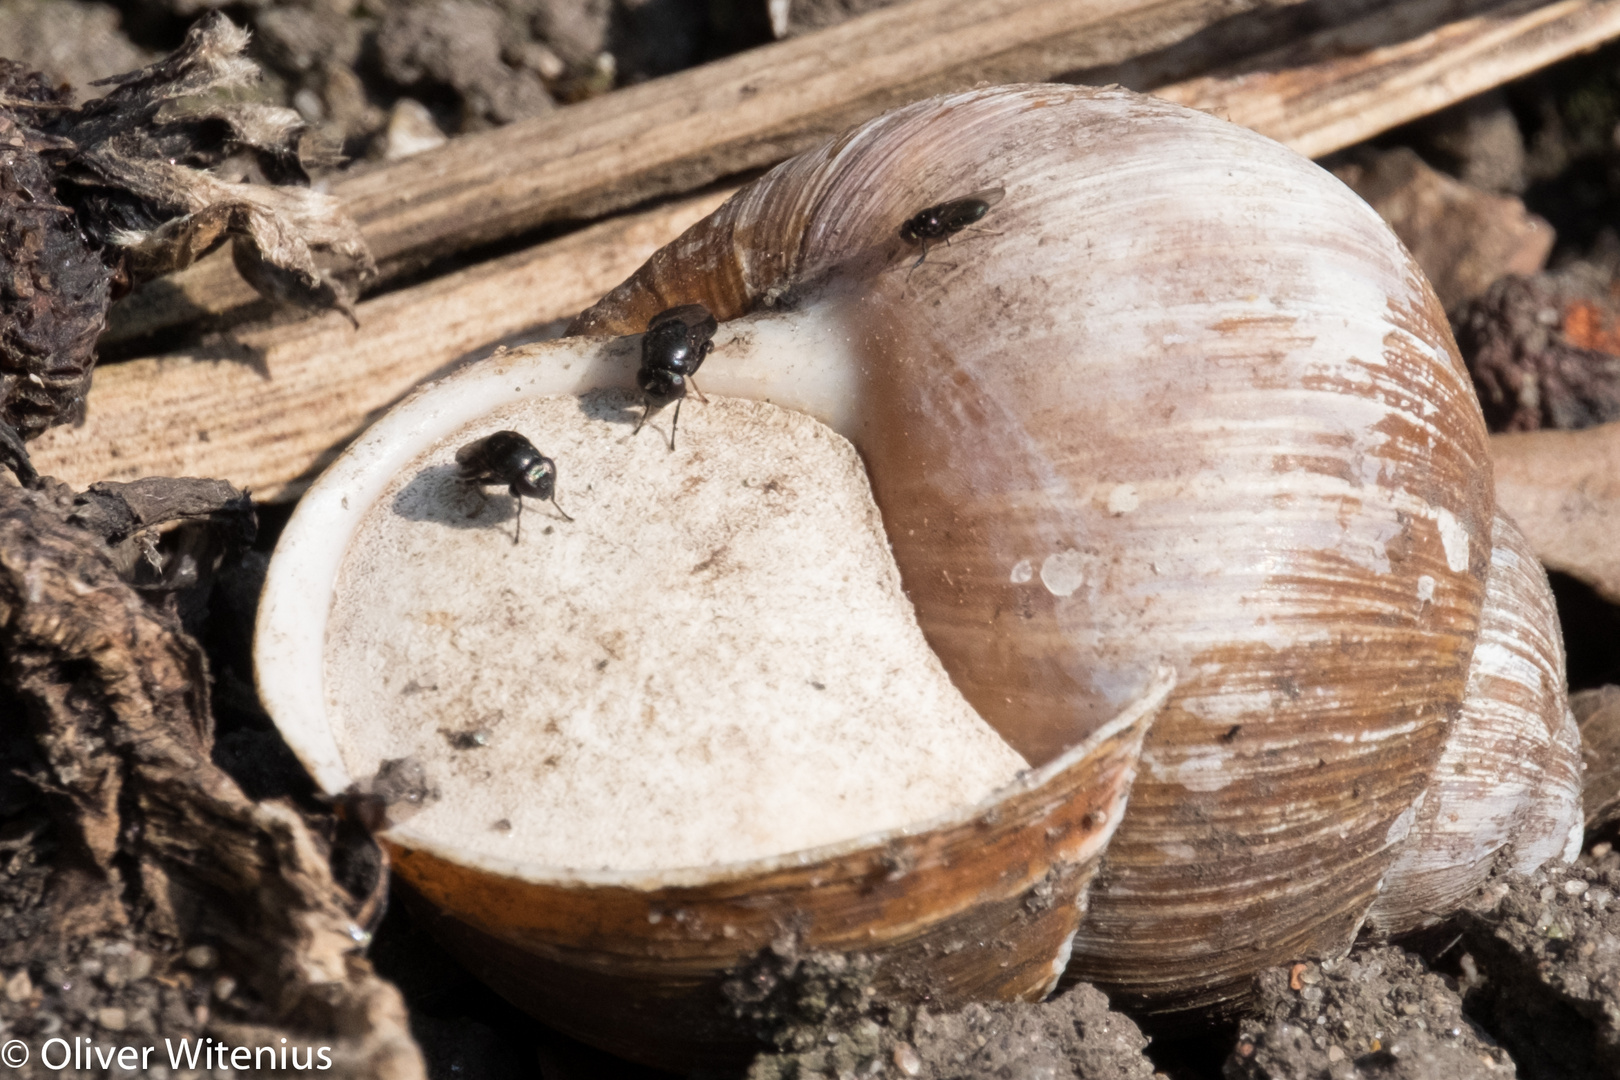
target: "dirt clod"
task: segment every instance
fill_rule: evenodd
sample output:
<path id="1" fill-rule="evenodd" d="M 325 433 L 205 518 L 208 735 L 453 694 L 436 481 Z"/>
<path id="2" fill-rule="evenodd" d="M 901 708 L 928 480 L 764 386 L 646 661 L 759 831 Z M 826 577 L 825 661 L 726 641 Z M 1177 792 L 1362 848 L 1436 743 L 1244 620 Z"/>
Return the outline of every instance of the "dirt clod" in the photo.
<path id="1" fill-rule="evenodd" d="M 1334 172 L 1380 213 L 1416 258 L 1447 311 L 1481 294 L 1504 274 L 1532 274 L 1543 267 L 1556 237 L 1546 221 L 1528 212 L 1520 199 L 1482 191 L 1431 168 L 1410 148 L 1359 152 Z"/>
<path id="2" fill-rule="evenodd" d="M 1452 982 L 1428 970 L 1419 958 L 1394 946 L 1369 948 L 1337 961 L 1305 962 L 1263 972 L 1256 982 L 1256 1016 L 1241 1023 L 1238 1041 L 1223 1070 L 1228 1080 L 1351 1080 L 1360 1076 L 1434 1080 L 1514 1076 L 1513 1062 L 1464 1016 L 1463 1003 Z"/>
<path id="3" fill-rule="evenodd" d="M 540 77 L 534 72 L 507 64 L 502 56 L 503 42 L 511 37 L 506 18 L 494 8 L 468 0 L 435 0 L 394 9 L 385 19 L 377 35 L 377 49 L 383 69 L 391 80 L 407 88 L 448 88 L 460 98 L 464 130 L 485 123 L 503 123 L 549 111 L 554 105 Z"/>
<path id="4" fill-rule="evenodd" d="M 1589 857 L 1574 865 L 1550 863 L 1532 875 L 1499 875 L 1484 885 L 1459 920 L 1468 978 L 1467 1008 L 1511 1051 L 1526 1076 L 1550 1078 L 1620 1076 L 1620 863 L 1597 864 Z"/>
<path id="5" fill-rule="evenodd" d="M 870 984 L 870 968 L 860 957 L 829 954 L 799 955 L 785 942 L 768 951 L 726 987 L 738 1015 L 751 1019 L 777 1050 L 757 1056 L 748 1071 L 748 1080 L 801 1080 L 831 1076 L 916 1076 L 950 1080 L 1142 1080 L 1154 1076 L 1154 1066 L 1142 1052 L 1149 1041 L 1129 1018 L 1111 1010 L 1104 994 L 1084 983 L 1043 1004 L 1003 1003 L 973 1004 L 952 1013 L 892 1006 Z"/>
<path id="6" fill-rule="evenodd" d="M 1488 423 L 1493 431 L 1530 431 L 1542 428 L 1581 429 L 1620 418 L 1620 298 L 1607 274 L 1588 264 L 1577 264 L 1558 273 L 1506 277 L 1457 312 L 1454 322 L 1458 345 L 1468 365 Z"/>

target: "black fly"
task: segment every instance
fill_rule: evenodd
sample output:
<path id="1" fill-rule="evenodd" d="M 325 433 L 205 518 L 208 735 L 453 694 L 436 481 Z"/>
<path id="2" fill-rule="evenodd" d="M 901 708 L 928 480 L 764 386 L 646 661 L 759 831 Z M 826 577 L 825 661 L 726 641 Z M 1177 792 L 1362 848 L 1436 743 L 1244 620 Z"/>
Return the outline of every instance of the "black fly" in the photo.
<path id="1" fill-rule="evenodd" d="M 926 207 L 909 218 L 899 227 L 898 235 L 904 242 L 921 245 L 921 253 L 913 269 L 921 265 L 927 254 L 929 242 L 944 240 L 948 245 L 950 236 L 980 221 L 1005 195 L 1005 188 L 993 187 L 976 192 L 965 197 Z"/>
<path id="2" fill-rule="evenodd" d="M 557 471 L 553 460 L 544 456 L 523 434 L 505 429 L 463 445 L 456 453 L 457 479 L 481 489 L 484 485 L 506 484 L 510 494 L 519 500 L 514 545 L 520 541 L 523 495 L 549 500 L 566 521 L 574 520 L 556 503 L 554 493 Z"/>
<path id="3" fill-rule="evenodd" d="M 706 400 L 692 378 L 712 348 L 712 337 L 719 326 L 714 316 L 703 304 L 687 304 L 668 309 L 652 317 L 642 341 L 642 357 L 636 380 L 644 395 L 644 412 L 633 433 L 637 433 L 654 410 L 675 401 L 676 407 L 672 420 L 669 447 L 673 452 L 680 408 L 689 381 L 701 400 Z"/>

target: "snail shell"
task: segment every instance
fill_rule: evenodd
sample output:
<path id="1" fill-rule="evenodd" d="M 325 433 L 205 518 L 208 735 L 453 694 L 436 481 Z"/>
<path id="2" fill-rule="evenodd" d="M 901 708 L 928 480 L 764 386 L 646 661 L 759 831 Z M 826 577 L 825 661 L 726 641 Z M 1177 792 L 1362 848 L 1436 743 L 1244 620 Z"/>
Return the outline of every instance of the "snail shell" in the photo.
<path id="1" fill-rule="evenodd" d="M 1578 854 L 1583 840 L 1579 732 L 1563 691 L 1564 655 L 1546 576 L 1517 525 L 1499 511 L 1495 517 L 1490 575 L 1463 706 L 1421 802 L 1413 808 L 1413 826 L 1367 919 L 1368 929 L 1385 937 L 1440 921 L 1441 914 L 1484 882 L 1500 850 L 1513 843 L 1511 869 L 1526 874 L 1555 856 L 1571 862 Z"/>
<path id="2" fill-rule="evenodd" d="M 1125 821 L 1111 839 L 1070 968 L 1134 1005 L 1170 1010 L 1225 1001 L 1263 966 L 1346 949 L 1383 893 L 1375 928 L 1396 934 L 1456 905 L 1493 850 L 1514 839 L 1523 851 L 1563 851 L 1578 816 L 1556 625 L 1550 602 L 1518 541 L 1493 542 L 1494 500 L 1484 424 L 1441 308 L 1412 259 L 1376 214 L 1330 175 L 1276 143 L 1213 117 L 1116 89 L 1029 85 L 973 91 L 899 109 L 777 168 L 663 250 L 570 328 L 583 335 L 639 334 L 657 311 L 692 302 L 739 322 L 705 367 L 705 390 L 769 398 L 814 412 L 849 437 L 864 457 L 900 570 L 926 636 L 969 701 L 1031 762 L 1049 760 L 1118 710 L 1166 662 L 1181 678 L 1149 736 Z M 1465 843 L 1419 819 L 1448 738 L 1496 740 L 1496 729 L 1458 719 L 1511 714 L 1546 746 L 1538 769 L 1561 794 L 1540 797 L 1537 779 L 1509 782 L 1541 809 L 1503 809 Z M 918 258 L 896 229 L 922 208 L 992 187 L 1006 195 L 983 220 Z M 1519 655 L 1536 677 L 1469 675 L 1483 645 Z M 1404 847 L 1419 838 L 1449 848 L 1470 870 L 1454 876 Z M 1505 692 L 1517 703 L 1504 711 L 1468 698 Z"/>

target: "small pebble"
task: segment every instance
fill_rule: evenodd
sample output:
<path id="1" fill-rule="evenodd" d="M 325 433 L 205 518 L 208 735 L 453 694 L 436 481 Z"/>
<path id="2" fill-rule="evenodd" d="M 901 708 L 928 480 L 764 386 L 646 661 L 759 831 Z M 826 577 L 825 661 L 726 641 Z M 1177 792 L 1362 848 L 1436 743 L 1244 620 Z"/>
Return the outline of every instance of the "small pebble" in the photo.
<path id="1" fill-rule="evenodd" d="M 32 995 L 33 987 L 30 977 L 26 968 L 22 968 L 5 981 L 4 992 L 6 999 L 14 1003 L 23 1001 Z"/>
<path id="2" fill-rule="evenodd" d="M 1339 1046 L 1335 1045 L 1330 1047 L 1327 1051 L 1327 1057 L 1330 1062 L 1335 1063 L 1343 1060 L 1345 1056 L 1344 1052 Z"/>
<path id="3" fill-rule="evenodd" d="M 221 975 L 214 983 L 212 989 L 213 996 L 218 1000 L 225 1001 L 231 997 L 236 988 L 236 980 L 228 975 Z"/>
<path id="4" fill-rule="evenodd" d="M 324 104 L 319 95 L 309 88 L 305 88 L 298 91 L 293 98 L 293 106 L 305 120 L 313 124 L 321 122 L 325 117 L 325 109 Z"/>
<path id="5" fill-rule="evenodd" d="M 1579 896 L 1585 893 L 1588 888 L 1588 883 L 1581 879 L 1572 878 L 1565 881 L 1563 887 L 1563 891 L 1567 894 L 1573 896 Z"/>
<path id="6" fill-rule="evenodd" d="M 123 1031 L 127 1025 L 127 1015 L 124 1009 L 117 1007 L 106 1007 L 99 1010 L 97 1014 L 97 1022 L 101 1028 L 113 1031 Z"/>
<path id="7" fill-rule="evenodd" d="M 390 115 L 386 130 L 384 156 L 386 160 L 398 160 L 443 145 L 448 139 L 437 125 L 431 113 L 424 105 L 410 98 L 401 98 L 395 105 Z"/>
<path id="8" fill-rule="evenodd" d="M 892 1059 L 896 1068 L 905 1076 L 916 1076 L 920 1074 L 922 1067 L 922 1061 L 914 1049 L 908 1043 L 902 1042 L 896 1045 L 892 1053 Z"/>
<path id="9" fill-rule="evenodd" d="M 209 945 L 197 945 L 187 950 L 184 956 L 185 961 L 188 966 L 196 970 L 205 970 L 213 967 L 217 962 L 217 951 Z"/>

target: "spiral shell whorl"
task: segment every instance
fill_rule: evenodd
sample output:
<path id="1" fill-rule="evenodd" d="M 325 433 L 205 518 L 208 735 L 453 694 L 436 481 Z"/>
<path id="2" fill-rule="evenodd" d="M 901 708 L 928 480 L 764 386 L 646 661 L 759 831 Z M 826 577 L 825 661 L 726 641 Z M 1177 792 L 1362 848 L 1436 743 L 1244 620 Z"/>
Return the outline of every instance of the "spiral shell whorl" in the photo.
<path id="1" fill-rule="evenodd" d="M 1205 115 L 1123 91 L 1043 86 L 981 90 L 904 107 L 773 171 L 680 238 L 574 324 L 576 333 L 635 333 L 663 306 L 701 301 L 728 319 L 786 299 L 787 316 L 832 319 L 856 360 L 860 398 L 846 432 L 864 456 L 895 555 L 925 634 L 970 702 L 1028 758 L 1045 761 L 1113 712 L 1162 660 L 1176 665 L 1182 680 L 1151 734 L 1126 819 L 1113 841 L 1073 952 L 1079 973 L 1142 1003 L 1170 1007 L 1219 1001 L 1263 965 L 1344 948 L 1360 927 L 1406 832 L 1464 692 L 1490 561 L 1493 500 L 1484 426 L 1440 307 L 1404 249 L 1373 212 L 1328 174 L 1265 138 Z M 920 265 L 895 230 L 920 207 L 1001 186 L 1006 200 Z"/>
<path id="2" fill-rule="evenodd" d="M 1367 919 L 1368 930 L 1383 937 L 1438 923 L 1446 911 L 1485 882 L 1503 848 L 1514 844 L 1510 868 L 1528 873 L 1552 858 L 1573 859 L 1579 850 L 1582 827 L 1579 735 L 1564 687 L 1564 654 L 1552 595 L 1544 572 L 1516 524 L 1498 511 L 1494 523 L 1492 560 L 1479 636 L 1470 667 L 1466 700 L 1414 816 L 1412 828 Z"/>

